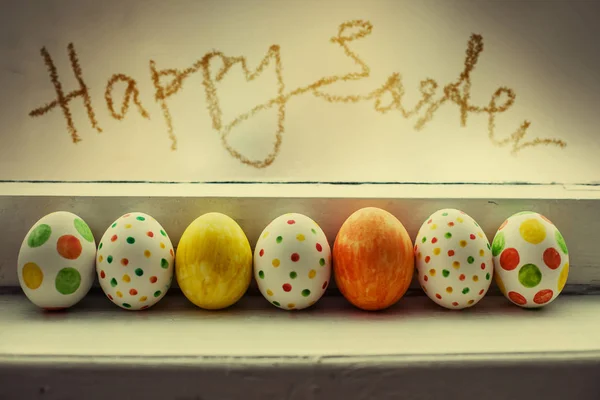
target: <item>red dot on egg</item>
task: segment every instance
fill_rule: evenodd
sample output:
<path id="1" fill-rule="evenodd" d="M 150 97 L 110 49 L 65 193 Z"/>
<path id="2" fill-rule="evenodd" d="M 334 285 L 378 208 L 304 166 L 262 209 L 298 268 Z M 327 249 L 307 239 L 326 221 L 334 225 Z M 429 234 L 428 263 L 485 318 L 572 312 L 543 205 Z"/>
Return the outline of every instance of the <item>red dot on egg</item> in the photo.
<path id="1" fill-rule="evenodd" d="M 518 251 L 514 248 L 507 248 L 501 253 L 500 258 L 500 265 L 504 270 L 511 271 L 515 269 L 519 265 L 520 261 L 520 257 Z"/>
<path id="2" fill-rule="evenodd" d="M 459 276 L 460 281 L 464 281 L 466 277 L 464 276 L 466 275 L 462 274 Z"/>
<path id="3" fill-rule="evenodd" d="M 534 297 L 533 301 L 537 304 L 544 304 L 548 302 L 552 299 L 553 295 L 553 291 L 549 289 L 545 289 L 547 290 L 542 290 L 537 293 Z"/>
<path id="4" fill-rule="evenodd" d="M 457 302 L 453 302 L 452 305 L 456 307 L 457 306 L 460 304 Z"/>
<path id="5" fill-rule="evenodd" d="M 470 238 L 471 240 L 475 240 L 476 239 L 476 235 L 474 234 L 470 234 Z"/>
<path id="6" fill-rule="evenodd" d="M 545 264 L 551 269 L 557 269 L 561 264 L 561 257 L 557 250 L 554 248 L 548 248 L 544 251 L 543 255 L 543 259 Z"/>
<path id="7" fill-rule="evenodd" d="M 438 240 L 435 236 L 433 239 L 432 237 L 431 243 L 433 244 L 437 243 Z"/>
<path id="8" fill-rule="evenodd" d="M 423 278 L 426 283 L 428 280 L 428 276 L 426 275 L 425 274 Z"/>
<path id="9" fill-rule="evenodd" d="M 150 306 L 146 305 L 143 305 L 145 306 L 141 307 L 141 310 L 144 310 L 148 308 Z"/>
<path id="10" fill-rule="evenodd" d="M 170 249 L 170 254 L 173 258 L 174 257 L 174 253 L 173 249 Z"/>
<path id="11" fill-rule="evenodd" d="M 436 298 L 441 300 L 442 298 L 442 296 L 438 293 L 436 293 Z"/>
<path id="12" fill-rule="evenodd" d="M 428 220 L 427 224 L 431 224 L 432 223 L 432 219 Z"/>
<path id="13" fill-rule="evenodd" d="M 451 227 L 455 226 L 454 225 L 454 222 L 450 221 L 452 222 L 448 222 L 448 226 Z"/>
<path id="14" fill-rule="evenodd" d="M 322 286 L 322 289 L 326 289 L 328 282 L 329 281 L 325 281 Z"/>
<path id="15" fill-rule="evenodd" d="M 57 252 L 64 258 L 71 260 L 75 260 L 80 256 L 82 251 L 82 247 L 81 243 L 79 239 L 72 235 L 63 235 L 58 239 L 57 244 Z"/>
<path id="16" fill-rule="evenodd" d="M 425 258 L 425 262 L 428 263 L 429 263 L 430 259 L 431 259 L 430 256 L 426 256 Z"/>
<path id="17" fill-rule="evenodd" d="M 150 231 L 148 233 L 147 231 L 147 236 L 151 238 L 155 237 L 154 236 L 154 233 Z"/>
<path id="18" fill-rule="evenodd" d="M 113 298 L 110 294 L 107 294 L 107 296 L 112 302 Z"/>
<path id="19" fill-rule="evenodd" d="M 100 274 L 101 279 L 104 279 L 106 276 L 104 271 L 102 270 L 101 269 Z"/>
<path id="20" fill-rule="evenodd" d="M 295 224 L 295 220 L 289 220 L 286 222 L 290 225 L 291 225 Z"/>
<path id="21" fill-rule="evenodd" d="M 451 257 L 453 257 L 455 254 L 454 250 L 449 250 L 448 252 L 448 256 Z"/>
<path id="22" fill-rule="evenodd" d="M 481 264 L 481 268 L 483 271 L 486 267 L 486 264 L 484 263 Z"/>
<path id="23" fill-rule="evenodd" d="M 319 243 L 317 243 L 316 246 L 316 250 L 319 252 L 323 251 L 322 250 L 322 245 Z"/>
<path id="24" fill-rule="evenodd" d="M 482 289 L 479 291 L 479 295 L 482 295 L 484 293 L 484 289 Z"/>
<path id="25" fill-rule="evenodd" d="M 259 253 L 259 256 L 262 257 L 263 257 L 264 253 L 264 249 L 261 249 Z"/>
<path id="26" fill-rule="evenodd" d="M 292 288 L 291 284 L 287 283 L 282 286 L 282 287 L 285 292 L 289 292 L 293 289 Z"/>
<path id="27" fill-rule="evenodd" d="M 117 235 L 113 235 L 110 240 L 112 241 L 110 242 L 115 242 L 118 238 L 118 236 Z"/>
<path id="28" fill-rule="evenodd" d="M 513 301 L 515 303 L 521 305 L 525 305 L 527 302 L 525 298 L 525 297 L 518 293 L 513 291 L 512 291 L 508 293 L 508 295 L 509 299 Z"/>
<path id="29" fill-rule="evenodd" d="M 123 266 L 127 266 L 129 264 L 129 260 L 127 258 L 123 258 L 121 261 L 121 263 Z"/>
<path id="30" fill-rule="evenodd" d="M 295 262 L 299 261 L 300 257 L 298 253 L 294 253 L 291 255 L 291 259 L 294 263 Z"/>
<path id="31" fill-rule="evenodd" d="M 129 294 L 133 296 L 137 295 L 137 293 L 138 293 L 136 289 L 130 289 Z"/>
<path id="32" fill-rule="evenodd" d="M 149 279 L 152 284 L 156 283 L 157 281 L 157 277 L 155 276 L 151 276 Z"/>

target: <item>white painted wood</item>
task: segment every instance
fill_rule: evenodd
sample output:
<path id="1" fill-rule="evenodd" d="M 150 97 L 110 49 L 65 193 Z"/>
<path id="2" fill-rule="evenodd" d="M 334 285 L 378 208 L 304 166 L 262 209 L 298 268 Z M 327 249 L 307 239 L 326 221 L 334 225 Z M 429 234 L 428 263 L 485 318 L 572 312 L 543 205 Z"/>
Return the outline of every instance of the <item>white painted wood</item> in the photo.
<path id="1" fill-rule="evenodd" d="M 175 246 L 188 224 L 203 213 L 214 211 L 224 212 L 239 222 L 253 246 L 263 228 L 274 218 L 285 212 L 300 212 L 308 215 L 320 224 L 332 244 L 339 227 L 350 214 L 361 207 L 376 206 L 390 211 L 402 221 L 413 239 L 423 221 L 438 208 L 451 207 L 462 209 L 478 221 L 490 240 L 504 219 L 516 212 L 524 210 L 538 211 L 553 221 L 562 232 L 570 249 L 571 267 L 567 290 L 581 290 L 580 285 L 588 286 L 588 291 L 600 283 L 600 247 L 596 245 L 600 229 L 600 188 L 592 186 L 472 185 L 413 185 L 391 184 L 387 185 L 301 184 L 156 184 L 112 183 L 108 184 L 70 183 L 0 183 L 0 286 L 17 286 L 16 265 L 18 250 L 26 232 L 42 216 L 53 211 L 64 210 L 80 215 L 90 226 L 97 240 L 114 220 L 126 212 L 139 211 L 152 215 L 165 227 Z"/>
<path id="2" fill-rule="evenodd" d="M 407 297 L 386 312 L 368 313 L 353 308 L 342 298 L 323 299 L 315 308 L 297 312 L 281 312 L 259 296 L 249 296 L 230 309 L 217 312 L 204 311 L 194 306 L 180 295 L 170 295 L 147 312 L 129 312 L 119 309 L 101 295 L 90 296 L 75 308 L 63 313 L 46 313 L 39 310 L 22 295 L 0 295 L 0 360 L 11 358 L 34 361 L 45 358 L 112 360 L 117 357 L 127 362 L 140 357 L 200 362 L 206 358 L 239 358 L 284 357 L 321 363 L 332 357 L 407 357 L 408 361 L 438 357 L 458 360 L 472 356 L 493 359 L 498 355 L 531 358 L 569 354 L 571 359 L 594 357 L 600 360 L 600 337 L 597 333 L 599 328 L 600 296 L 562 296 L 548 307 L 535 311 L 520 309 L 501 297 L 486 297 L 477 306 L 462 312 L 451 312 L 439 307 L 423 296 Z"/>
<path id="3" fill-rule="evenodd" d="M 352 308 L 341 298 L 325 298 L 314 308 L 299 312 L 284 312 L 273 307 L 260 297 L 247 297 L 230 309 L 218 312 L 201 311 L 179 296 L 168 296 L 153 309 L 136 313 L 120 310 L 100 295 L 89 296 L 77 307 L 63 313 L 44 313 L 33 307 L 23 295 L 2 295 L 0 299 L 0 396 L 3 400 L 40 398 L 46 400 L 122 398 L 152 400 L 203 400 L 243 398 L 254 399 L 321 399 L 342 398 L 364 400 L 379 398 L 434 399 L 440 398 L 531 399 L 561 400 L 566 398 L 597 399 L 600 392 L 597 376 L 600 371 L 600 338 L 597 334 L 600 296 L 563 296 L 542 310 L 526 310 L 516 307 L 499 297 L 486 297 L 474 308 L 459 312 L 443 310 L 423 296 L 406 298 L 387 312 L 369 313 Z"/>

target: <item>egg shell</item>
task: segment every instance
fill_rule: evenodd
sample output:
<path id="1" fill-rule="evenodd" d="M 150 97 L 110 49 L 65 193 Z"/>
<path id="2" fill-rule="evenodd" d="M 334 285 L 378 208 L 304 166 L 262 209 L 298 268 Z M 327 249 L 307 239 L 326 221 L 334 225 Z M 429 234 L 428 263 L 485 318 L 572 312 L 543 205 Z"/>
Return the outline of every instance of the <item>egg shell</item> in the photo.
<path id="1" fill-rule="evenodd" d="M 296 213 L 289 213 L 276 218 L 263 230 L 256 244 L 254 255 L 254 275 L 263 296 L 274 305 L 282 309 L 291 310 L 298 310 L 306 308 L 317 302 L 325 292 L 329 284 L 331 276 L 331 250 L 326 236 L 317 223 L 307 216 Z"/>
<path id="2" fill-rule="evenodd" d="M 569 258 L 568 251 L 564 238 L 554 224 L 541 214 L 526 211 L 512 215 L 500 226 L 493 240 L 492 249 L 495 266 L 495 280 L 501 291 L 512 303 L 525 308 L 536 308 L 544 306 L 555 300 L 565 286 L 568 277 L 569 267 Z"/>
<path id="3" fill-rule="evenodd" d="M 150 216 L 140 212 L 133 212 L 124 215 L 117 219 L 105 232 L 100 242 L 96 262 L 96 269 L 101 287 L 108 298 L 115 304 L 124 309 L 131 310 L 142 310 L 151 307 L 163 298 L 170 287 L 174 272 L 174 250 L 170 239 L 160 223 Z"/>
<path id="4" fill-rule="evenodd" d="M 49 310 L 55 310 L 67 308 L 76 304 L 87 294 L 93 283 L 95 274 L 94 269 L 96 250 L 95 240 L 89 227 L 81 218 L 70 212 L 60 211 L 49 214 L 38 220 L 28 232 L 22 243 L 18 257 L 18 276 L 21 287 L 28 298 L 37 306 Z"/>
<path id="5" fill-rule="evenodd" d="M 176 259 L 176 271 L 177 281 L 184 294 L 192 303 L 201 308 L 214 310 L 229 307 L 238 301 L 248 289 L 252 276 L 252 252 L 247 238 L 243 230 L 233 219 L 226 215 L 214 212 L 205 214 L 199 217 L 188 226 L 184 232 L 179 243 Z"/>
<path id="6" fill-rule="evenodd" d="M 449 309 L 462 309 L 473 306 L 479 302 L 486 294 L 490 286 L 494 270 L 490 243 L 478 223 L 471 217 L 460 210 L 452 209 L 443 209 L 435 212 L 422 224 L 415 241 L 416 268 L 420 285 L 429 298 L 439 305 Z"/>
<path id="7" fill-rule="evenodd" d="M 370 207 L 357 210 L 344 222 L 335 239 L 333 251 L 333 268 L 337 285 L 344 297 L 355 306 L 364 310 L 379 310 L 387 308 L 399 301 L 408 289 L 414 273 L 414 259 L 412 242 L 405 228 L 397 218 L 388 212 L 379 208 Z"/>

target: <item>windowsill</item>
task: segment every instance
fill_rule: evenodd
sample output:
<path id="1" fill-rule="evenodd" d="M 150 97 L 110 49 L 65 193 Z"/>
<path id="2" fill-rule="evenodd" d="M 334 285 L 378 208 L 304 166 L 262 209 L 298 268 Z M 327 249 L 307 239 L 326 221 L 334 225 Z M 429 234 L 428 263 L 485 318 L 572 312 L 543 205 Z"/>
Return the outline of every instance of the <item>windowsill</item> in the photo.
<path id="1" fill-rule="evenodd" d="M 339 362 L 340 358 L 360 359 L 369 362 L 392 357 L 403 362 L 473 360 L 529 360 L 554 358 L 571 360 L 583 358 L 600 360 L 600 337 L 597 333 L 599 328 L 600 302 L 597 296 L 562 296 L 544 309 L 527 310 L 511 305 L 502 296 L 488 296 L 472 309 L 456 312 L 443 310 L 424 296 L 406 297 L 388 311 L 377 313 L 362 312 L 352 307 L 341 297 L 325 297 L 312 309 L 294 312 L 284 312 L 269 305 L 261 296 L 248 296 L 231 309 L 212 312 L 196 308 L 179 293 L 173 293 L 147 312 L 129 312 L 118 308 L 100 294 L 94 293 L 69 311 L 54 313 L 41 312 L 22 295 L 0 295 L 0 360 L 7 362 L 50 362 L 54 359 L 75 362 L 168 362 L 199 363 L 236 358 L 259 362 L 264 358 L 283 359 L 287 362 L 316 363 Z"/>

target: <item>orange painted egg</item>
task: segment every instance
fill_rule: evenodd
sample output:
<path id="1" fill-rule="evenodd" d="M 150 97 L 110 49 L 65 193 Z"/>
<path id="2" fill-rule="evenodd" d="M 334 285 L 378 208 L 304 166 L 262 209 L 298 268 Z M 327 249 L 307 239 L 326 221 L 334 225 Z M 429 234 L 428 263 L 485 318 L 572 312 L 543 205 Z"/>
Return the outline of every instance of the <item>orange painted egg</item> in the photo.
<path id="1" fill-rule="evenodd" d="M 406 292 L 411 282 L 414 270 L 414 258 L 412 242 L 406 230 L 400 221 L 390 213 L 381 209 L 369 207 L 361 209 L 352 214 L 343 224 L 335 240 L 333 251 L 333 263 L 336 282 L 339 289 L 346 299 L 355 306 L 364 310 L 379 310 L 387 308 L 396 303 Z"/>

